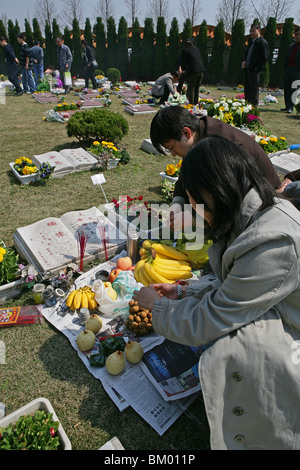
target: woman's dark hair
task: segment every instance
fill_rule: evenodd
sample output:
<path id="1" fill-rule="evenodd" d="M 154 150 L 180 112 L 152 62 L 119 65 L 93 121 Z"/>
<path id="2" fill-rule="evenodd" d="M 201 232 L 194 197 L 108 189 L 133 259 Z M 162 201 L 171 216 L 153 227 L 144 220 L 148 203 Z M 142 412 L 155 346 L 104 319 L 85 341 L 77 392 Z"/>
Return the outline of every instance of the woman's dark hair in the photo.
<path id="1" fill-rule="evenodd" d="M 274 204 L 274 197 L 279 196 L 266 179 L 262 176 L 253 157 L 248 154 L 235 144 L 224 137 L 212 136 L 202 140 L 190 150 L 183 160 L 181 171 L 184 186 L 186 190 L 197 204 L 205 204 L 201 195 L 201 189 L 205 190 L 213 196 L 215 204 L 213 215 L 213 220 L 209 228 L 210 233 L 205 235 L 210 237 L 215 241 L 227 237 L 232 229 L 239 230 L 238 222 L 243 199 L 252 187 L 256 188 L 262 201 L 261 205 L 257 209 L 261 210 Z"/>
<path id="2" fill-rule="evenodd" d="M 188 127 L 192 130 L 198 132 L 199 130 L 199 119 L 193 115 L 185 108 L 175 105 L 177 106 L 170 106 L 162 108 L 160 110 L 154 117 L 151 123 L 150 130 L 150 137 L 153 145 L 160 153 L 164 153 L 163 145 L 169 140 L 174 139 L 180 141 L 182 136 L 182 130 L 184 127 Z"/>
<path id="3" fill-rule="evenodd" d="M 87 40 L 82 40 L 81 43 L 82 45 L 87 46 L 88 45 Z"/>

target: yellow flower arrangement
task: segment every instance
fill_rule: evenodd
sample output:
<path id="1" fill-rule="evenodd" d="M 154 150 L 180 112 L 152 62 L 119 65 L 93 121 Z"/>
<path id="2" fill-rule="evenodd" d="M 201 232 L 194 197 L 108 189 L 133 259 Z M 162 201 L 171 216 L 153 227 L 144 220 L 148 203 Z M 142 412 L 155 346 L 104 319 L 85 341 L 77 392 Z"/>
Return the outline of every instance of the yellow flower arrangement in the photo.
<path id="1" fill-rule="evenodd" d="M 6 253 L 6 250 L 4 248 L 0 247 L 0 264 L 3 260 L 3 258 Z"/>
<path id="2" fill-rule="evenodd" d="M 173 177 L 177 177 L 179 175 L 182 164 L 182 160 L 180 160 L 176 165 L 174 164 L 168 164 L 166 168 L 165 173 L 169 176 Z"/>

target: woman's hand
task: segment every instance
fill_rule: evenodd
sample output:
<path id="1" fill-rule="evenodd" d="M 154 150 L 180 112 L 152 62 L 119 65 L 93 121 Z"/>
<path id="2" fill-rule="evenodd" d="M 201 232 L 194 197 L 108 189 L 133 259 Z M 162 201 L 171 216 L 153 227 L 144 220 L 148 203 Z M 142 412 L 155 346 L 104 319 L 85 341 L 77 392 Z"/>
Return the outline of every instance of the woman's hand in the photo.
<path id="1" fill-rule="evenodd" d="M 287 178 L 286 177 L 282 183 L 278 189 L 277 187 L 277 192 L 281 192 L 280 193 L 284 191 L 287 186 L 291 183 L 293 182 L 289 179 Z"/>

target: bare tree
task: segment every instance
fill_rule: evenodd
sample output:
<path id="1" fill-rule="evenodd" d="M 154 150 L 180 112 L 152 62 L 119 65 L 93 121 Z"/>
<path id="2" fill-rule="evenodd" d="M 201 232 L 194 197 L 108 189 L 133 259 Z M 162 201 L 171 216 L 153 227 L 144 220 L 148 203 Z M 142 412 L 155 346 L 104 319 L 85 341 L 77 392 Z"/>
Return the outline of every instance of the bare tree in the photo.
<path id="1" fill-rule="evenodd" d="M 132 27 L 135 20 L 141 13 L 141 5 L 140 0 L 125 0 L 125 5 L 126 3 L 129 13 L 129 14 L 131 25 Z"/>
<path id="2" fill-rule="evenodd" d="M 181 10 L 184 20 L 188 18 L 191 20 L 192 26 L 194 26 L 198 20 L 201 10 L 201 0 L 185 0 L 185 2 L 181 3 Z"/>
<path id="3" fill-rule="evenodd" d="M 278 23 L 280 22 L 284 22 L 286 17 L 290 17 L 290 10 L 293 5 L 295 0 L 265 0 L 261 1 L 259 7 L 256 7 L 253 0 L 251 0 L 251 4 L 254 12 L 254 16 L 258 18 L 260 21 L 261 28 L 262 27 L 266 26 L 269 17 L 274 17 Z"/>
<path id="4" fill-rule="evenodd" d="M 63 17 L 65 21 L 65 25 L 63 26 L 70 26 L 72 27 L 73 20 L 76 19 L 81 26 L 84 20 L 83 9 L 83 1 L 81 0 L 62 0 L 64 5 L 63 13 Z"/>
<path id="5" fill-rule="evenodd" d="M 94 13 L 96 17 L 101 17 L 103 22 L 107 29 L 107 21 L 110 16 L 114 16 L 115 14 L 115 9 L 112 0 L 98 0 L 97 4 L 94 10 Z"/>
<path id="6" fill-rule="evenodd" d="M 217 7 L 216 22 L 223 20 L 224 24 L 224 27 L 227 32 L 231 33 L 234 24 L 237 19 L 244 19 L 245 26 L 248 23 L 250 18 L 248 2 L 243 0 L 220 0 Z"/>
<path id="7" fill-rule="evenodd" d="M 46 22 L 47 20 L 50 25 L 51 25 L 54 18 L 58 18 L 56 5 L 58 4 L 53 0 L 35 0 L 34 11 L 34 15 L 37 19 L 40 25 L 42 31 L 43 30 L 44 30 Z"/>
<path id="8" fill-rule="evenodd" d="M 168 23 L 169 15 L 169 4 L 168 0 L 150 0 L 148 5 L 147 12 L 147 17 L 149 17 L 153 19 L 154 24 L 157 24 L 157 21 L 159 17 L 164 17 L 166 25 Z"/>

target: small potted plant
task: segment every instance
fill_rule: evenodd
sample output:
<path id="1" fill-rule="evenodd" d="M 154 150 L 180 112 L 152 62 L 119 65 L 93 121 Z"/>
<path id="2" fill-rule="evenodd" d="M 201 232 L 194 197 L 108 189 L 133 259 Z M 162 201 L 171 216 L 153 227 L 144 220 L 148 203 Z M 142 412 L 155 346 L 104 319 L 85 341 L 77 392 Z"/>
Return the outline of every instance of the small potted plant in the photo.
<path id="1" fill-rule="evenodd" d="M 23 184 L 27 184 L 32 183 L 37 181 L 46 182 L 52 175 L 55 167 L 50 165 L 48 162 L 45 162 L 38 167 L 32 160 L 24 156 L 22 156 L 9 164 L 13 173 L 19 180 Z"/>
<path id="2" fill-rule="evenodd" d="M 181 159 L 177 164 L 168 164 L 164 172 L 160 172 L 160 175 L 162 179 L 162 181 L 167 180 L 173 183 L 175 183 L 178 179 L 179 174 L 181 169 L 182 161 Z"/>
<path id="3" fill-rule="evenodd" d="M 50 402 L 45 398 L 41 397 L 32 401 L 10 414 L 0 420 L 0 450 L 71 450 L 71 444 Z"/>

